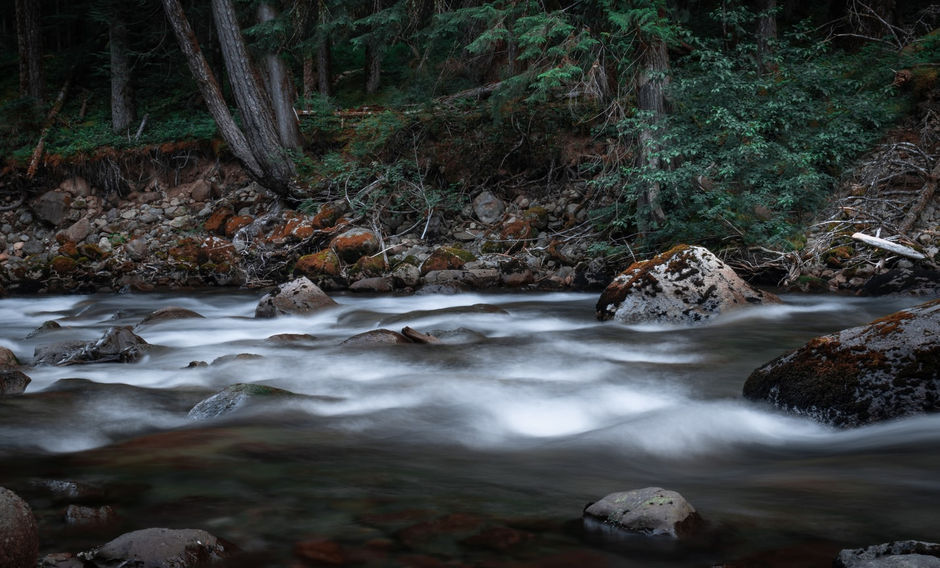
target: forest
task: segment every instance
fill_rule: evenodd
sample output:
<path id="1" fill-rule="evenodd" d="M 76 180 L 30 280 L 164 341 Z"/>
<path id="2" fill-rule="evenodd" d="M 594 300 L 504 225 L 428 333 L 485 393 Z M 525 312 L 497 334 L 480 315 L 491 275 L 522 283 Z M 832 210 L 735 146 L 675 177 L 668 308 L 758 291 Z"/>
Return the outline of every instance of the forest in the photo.
<path id="1" fill-rule="evenodd" d="M 5 193 L 27 192 L 44 181 L 80 171 L 105 192 L 128 192 L 119 169 L 130 156 L 154 159 L 189 150 L 237 160 L 259 184 L 300 208 L 352 191 L 359 208 L 416 213 L 456 210 L 483 187 L 507 196 L 579 189 L 597 255 L 615 254 L 627 247 L 654 251 L 679 241 L 760 246 L 787 251 L 802 247 L 804 226 L 835 191 L 844 171 L 935 87 L 940 36 L 934 32 L 940 10 L 928 1 L 863 0 L 597 0 L 565 1 L 389 0 L 347 1 L 15 0 L 1 6 L 0 152 Z"/>

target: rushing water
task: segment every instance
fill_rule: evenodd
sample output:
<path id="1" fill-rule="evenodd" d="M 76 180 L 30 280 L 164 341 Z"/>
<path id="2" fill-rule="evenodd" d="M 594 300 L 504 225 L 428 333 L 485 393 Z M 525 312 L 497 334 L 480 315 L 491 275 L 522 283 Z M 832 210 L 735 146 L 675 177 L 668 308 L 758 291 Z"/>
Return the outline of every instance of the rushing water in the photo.
<path id="1" fill-rule="evenodd" d="M 594 294 L 461 295 L 368 298 L 342 295 L 339 307 L 308 317 L 252 320 L 258 294 L 240 293 L 17 298 L 0 300 L 0 343 L 28 362 L 37 344 L 98 338 L 111 325 L 134 325 L 159 306 L 183 306 L 207 317 L 140 326 L 135 331 L 155 347 L 138 363 L 31 368 L 27 395 L 0 399 L 0 484 L 18 491 L 31 502 L 40 521 L 43 552 L 84 550 L 129 530 L 148 527 L 203 528 L 248 550 L 247 566 L 291 566 L 295 543 L 320 539 L 338 541 L 349 558 L 370 566 L 495 565 L 709 566 L 715 564 L 828 566 L 837 550 L 900 539 L 936 540 L 940 523 L 940 416 L 918 417 L 851 430 L 838 430 L 741 399 L 741 386 L 752 369 L 814 336 L 864 323 L 918 301 L 813 296 L 786 297 L 784 306 L 755 307 L 694 329 L 600 323 L 593 319 Z M 582 533 L 577 522 L 583 505 L 610 492 L 654 485 L 678 490 L 710 521 L 704 537 L 679 545 L 629 540 L 611 546 Z M 98 530 L 75 530 L 61 520 L 66 501 L 41 491 L 36 480 L 75 480 L 102 489 L 82 503 L 113 506 L 121 520 Z M 195 422 L 186 415 L 195 403 L 230 384 L 251 382 L 275 386 L 306 396 L 273 399 L 219 418 Z M 448 344 L 357 347 L 340 344 L 354 334 L 381 327 L 398 330 L 407 325 L 443 337 Z M 189 363 L 244 353 L 262 356 L 188 368 Z M 504 312 L 452 310 L 476 304 L 496 305 Z M 26 337 L 48 319 L 63 328 Z M 276 342 L 269 337 L 287 333 L 311 336 Z"/>

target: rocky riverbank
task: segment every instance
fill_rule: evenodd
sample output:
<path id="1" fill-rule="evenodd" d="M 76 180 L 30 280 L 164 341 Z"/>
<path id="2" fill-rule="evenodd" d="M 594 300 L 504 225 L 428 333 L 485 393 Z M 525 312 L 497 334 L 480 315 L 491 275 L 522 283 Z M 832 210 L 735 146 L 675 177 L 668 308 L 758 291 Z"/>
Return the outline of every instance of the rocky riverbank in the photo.
<path id="1" fill-rule="evenodd" d="M 316 203 L 306 202 L 293 209 L 285 207 L 256 184 L 249 182 L 238 167 L 200 162 L 172 176 L 157 177 L 125 196 L 104 195 L 82 177 L 70 177 L 13 210 L 0 213 L 0 285 L 10 293 L 52 293 L 222 286 L 262 287 L 302 274 L 325 289 L 376 292 L 444 291 L 498 287 L 547 289 L 600 288 L 613 276 L 603 261 L 590 259 L 587 240 L 566 238 L 565 228 L 585 222 L 586 215 L 574 190 L 541 200 L 519 197 L 509 202 L 485 190 L 449 219 L 432 210 L 427 218 L 407 219 L 394 216 L 378 219 L 369 212 L 353 210 L 344 199 Z"/>
<path id="2" fill-rule="evenodd" d="M 590 234 L 582 196 L 574 188 L 542 199 L 520 195 L 510 199 L 484 190 L 448 216 L 432 209 L 426 217 L 381 215 L 352 208 L 345 199 L 308 201 L 291 208 L 279 202 L 258 185 L 249 181 L 238 166 L 193 159 L 191 165 L 170 175 L 152 175 L 125 196 L 104 193 L 81 177 L 72 176 L 26 201 L 19 208 L 0 213 L 0 290 L 15 294 L 167 289 L 227 286 L 264 287 L 305 275 L 326 291 L 348 290 L 375 293 L 449 292 L 471 289 L 601 289 L 636 258 L 607 258 L 591 255 L 597 236 Z M 925 259 L 915 260 L 842 242 L 816 233 L 805 251 L 784 257 L 794 261 L 789 274 L 781 274 L 778 265 L 733 262 L 748 255 L 747 250 L 726 251 L 722 254 L 744 277 L 797 290 L 879 294 L 903 291 L 929 295 L 936 290 L 936 228 L 940 222 L 935 196 L 923 209 L 917 220 L 918 245 Z"/>

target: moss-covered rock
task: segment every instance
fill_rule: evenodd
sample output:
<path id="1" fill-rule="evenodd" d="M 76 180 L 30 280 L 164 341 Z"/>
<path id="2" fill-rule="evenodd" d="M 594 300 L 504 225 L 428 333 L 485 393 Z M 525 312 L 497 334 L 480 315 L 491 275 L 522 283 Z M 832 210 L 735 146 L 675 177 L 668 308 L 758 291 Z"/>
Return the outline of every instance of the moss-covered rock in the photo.
<path id="1" fill-rule="evenodd" d="M 458 247 L 450 246 L 443 246 L 434 249 L 425 261 L 421 264 L 421 274 L 425 275 L 432 271 L 447 270 L 457 270 L 462 268 L 467 263 L 477 259 L 472 253 Z"/>
<path id="2" fill-rule="evenodd" d="M 331 249 L 326 249 L 318 252 L 302 256 L 295 265 L 295 272 L 299 273 L 313 279 L 323 276 L 336 277 L 340 275 L 342 268 L 340 260 L 337 254 Z"/>
<path id="3" fill-rule="evenodd" d="M 874 321 L 867 325 L 816 338 L 800 348 L 775 359 L 751 373 L 744 386 L 743 393 L 747 399 L 767 401 L 782 409 L 810 416 L 821 421 L 840 426 L 855 426 L 910 415 L 940 411 L 940 300 L 935 300 Z"/>
<path id="4" fill-rule="evenodd" d="M 374 254 L 379 251 L 379 240 L 375 233 L 367 229 L 361 228 L 352 228 L 333 238 L 330 244 L 330 246 L 343 261 L 349 263 L 353 263 L 363 256 Z"/>

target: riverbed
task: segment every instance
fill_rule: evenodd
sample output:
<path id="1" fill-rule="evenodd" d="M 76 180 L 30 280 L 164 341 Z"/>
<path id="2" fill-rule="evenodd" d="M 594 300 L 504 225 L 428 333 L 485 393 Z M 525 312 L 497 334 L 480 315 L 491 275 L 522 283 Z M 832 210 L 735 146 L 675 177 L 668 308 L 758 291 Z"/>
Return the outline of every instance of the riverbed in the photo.
<path id="1" fill-rule="evenodd" d="M 82 551 L 127 531 L 147 527 L 202 528 L 243 548 L 245 566 L 305 566 L 314 550 L 329 549 L 362 566 L 594 566 L 829 565 L 837 550 L 902 539 L 936 540 L 940 517 L 940 415 L 915 417 L 851 430 L 838 430 L 741 399 L 741 387 L 751 370 L 816 336 L 865 323 L 926 299 L 784 295 L 785 304 L 754 307 L 692 329 L 595 321 L 596 294 L 573 293 L 420 295 L 405 297 L 336 296 L 339 306 L 308 317 L 253 318 L 258 292 L 223 292 L 32 297 L 0 299 L 0 343 L 28 363 L 38 344 L 99 338 L 111 325 L 135 325 L 156 308 L 178 305 L 206 316 L 135 327 L 135 332 L 153 346 L 140 362 L 26 368 L 32 381 L 25 395 L 0 398 L 0 483 L 27 498 L 39 519 L 43 552 Z M 580 530 L 582 507 L 608 493 L 648 486 L 661 486 L 684 494 L 708 523 L 701 536 L 682 543 L 630 538 L 612 544 Z M 303 395 L 262 401 L 216 418 L 195 421 L 187 413 L 197 402 L 234 383 L 260 383 Z M 48 480 L 71 480 L 95 489 L 78 500 L 88 506 L 112 505 L 119 520 L 95 529 L 70 527 L 62 518 L 68 499 L 48 493 Z M 401 330 L 405 325 L 442 338 L 444 345 L 343 346 L 349 336 L 376 328 Z M 63 327 L 29 335 L 50 319 Z"/>

